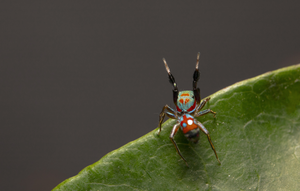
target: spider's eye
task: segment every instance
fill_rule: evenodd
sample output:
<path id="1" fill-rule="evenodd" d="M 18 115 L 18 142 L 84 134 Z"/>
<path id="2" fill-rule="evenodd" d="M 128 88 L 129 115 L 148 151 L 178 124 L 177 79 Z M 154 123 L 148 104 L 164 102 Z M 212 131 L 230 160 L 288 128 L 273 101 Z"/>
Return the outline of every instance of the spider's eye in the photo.
<path id="1" fill-rule="evenodd" d="M 192 96 L 193 100 L 195 97 L 196 96 Z"/>

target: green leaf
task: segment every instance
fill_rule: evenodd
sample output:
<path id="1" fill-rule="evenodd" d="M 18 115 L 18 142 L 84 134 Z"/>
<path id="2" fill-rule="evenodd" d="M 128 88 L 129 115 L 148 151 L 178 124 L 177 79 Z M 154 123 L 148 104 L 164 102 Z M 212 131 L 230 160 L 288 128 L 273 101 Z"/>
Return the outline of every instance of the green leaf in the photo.
<path id="1" fill-rule="evenodd" d="M 210 135 L 222 164 L 219 165 L 205 135 L 201 133 L 199 144 L 189 143 L 180 130 L 177 134 L 175 140 L 190 167 L 187 167 L 176 151 L 169 138 L 170 133 L 175 121 L 169 120 L 165 122 L 160 136 L 157 135 L 158 128 L 142 137 L 108 154 L 97 162 L 85 168 L 77 175 L 64 181 L 52 190 L 193 190 L 299 190 L 300 186 L 300 81 L 300 64 L 268 73 L 237 83 L 210 96 L 211 100 L 205 107 L 217 112 L 216 118 L 209 114 L 199 118 L 209 131 Z"/>

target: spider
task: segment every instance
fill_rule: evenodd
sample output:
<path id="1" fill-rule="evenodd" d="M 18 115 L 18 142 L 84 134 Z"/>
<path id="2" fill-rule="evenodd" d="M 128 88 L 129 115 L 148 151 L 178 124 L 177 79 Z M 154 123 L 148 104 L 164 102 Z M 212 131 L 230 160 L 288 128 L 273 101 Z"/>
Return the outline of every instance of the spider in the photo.
<path id="1" fill-rule="evenodd" d="M 203 124 L 198 121 L 195 117 L 202 116 L 211 112 L 215 118 L 216 113 L 210 109 L 200 111 L 211 98 L 207 98 L 200 103 L 201 100 L 200 95 L 200 90 L 197 86 L 197 81 L 199 80 L 200 74 L 198 67 L 199 65 L 200 51 L 197 56 L 196 68 L 193 75 L 193 91 L 179 91 L 176 83 L 175 79 L 171 73 L 166 61 L 163 57 L 164 64 L 169 77 L 169 81 L 173 87 L 173 101 L 176 107 L 176 111 L 167 105 L 164 106 L 159 116 L 159 129 L 158 136 L 161 131 L 161 125 L 166 115 L 170 118 L 178 120 L 177 122 L 173 127 L 172 131 L 170 135 L 170 139 L 175 147 L 176 151 L 185 162 L 188 167 L 188 165 L 186 160 L 181 153 L 174 139 L 174 137 L 180 127 L 184 134 L 186 138 L 195 143 L 197 143 L 199 139 L 199 134 L 200 130 L 207 135 L 208 140 L 212 148 L 219 163 L 221 163 L 218 157 L 214 146 L 212 142 L 208 131 Z"/>

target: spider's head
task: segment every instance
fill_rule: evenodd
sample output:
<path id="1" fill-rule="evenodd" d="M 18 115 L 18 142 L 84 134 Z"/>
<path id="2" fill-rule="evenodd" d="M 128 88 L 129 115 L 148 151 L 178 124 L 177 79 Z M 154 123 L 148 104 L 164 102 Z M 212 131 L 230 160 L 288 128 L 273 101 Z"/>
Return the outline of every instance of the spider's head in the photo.
<path id="1" fill-rule="evenodd" d="M 177 111 L 182 112 L 191 112 L 195 109 L 196 103 L 193 91 L 180 91 L 178 96 L 177 103 Z"/>

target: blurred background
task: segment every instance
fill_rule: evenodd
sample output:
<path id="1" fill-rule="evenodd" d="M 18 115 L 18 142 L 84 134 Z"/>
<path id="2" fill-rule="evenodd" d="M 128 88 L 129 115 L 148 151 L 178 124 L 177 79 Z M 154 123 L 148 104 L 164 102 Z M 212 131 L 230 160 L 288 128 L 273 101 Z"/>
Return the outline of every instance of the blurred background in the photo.
<path id="1" fill-rule="evenodd" d="M 75 175 L 85 167 L 97 161 L 107 153 L 157 128 L 159 112 L 166 103 L 172 106 L 172 87 L 169 82 L 162 60 L 165 57 L 178 84 L 180 90 L 188 90 L 192 88 L 192 77 L 195 67 L 197 51 L 201 51 L 200 64 L 201 77 L 198 84 L 203 98 L 236 82 L 259 75 L 266 72 L 299 63 L 300 59 L 300 1 L 222 1 L 217 2 L 207 1 L 189 1 L 153 0 L 148 2 L 135 0 L 129 1 L 77 1 L 13 1 L 1 0 L 0 7 L 0 149 L 1 190 L 50 190 L 66 179 Z"/>

